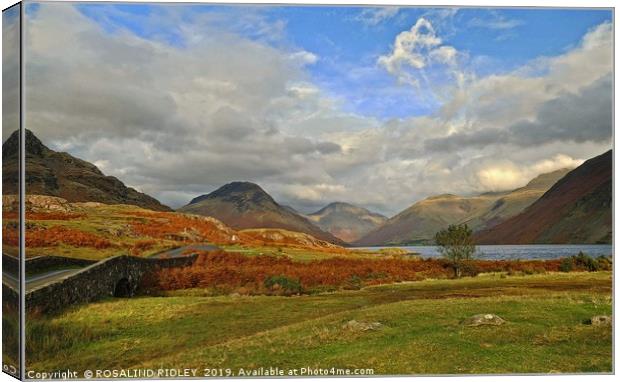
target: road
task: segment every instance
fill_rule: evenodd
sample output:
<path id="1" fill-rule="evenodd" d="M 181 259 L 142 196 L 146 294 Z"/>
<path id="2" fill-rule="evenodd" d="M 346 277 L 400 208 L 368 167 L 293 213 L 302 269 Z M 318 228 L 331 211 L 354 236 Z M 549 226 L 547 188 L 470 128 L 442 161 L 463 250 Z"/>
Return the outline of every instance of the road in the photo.
<path id="1" fill-rule="evenodd" d="M 184 252 L 188 250 L 199 251 L 212 251 L 220 249 L 220 248 L 214 245 L 208 244 L 193 244 L 195 245 L 190 245 L 174 249 L 169 250 L 152 255 L 150 258 L 171 258 L 187 256 Z"/>
<path id="2" fill-rule="evenodd" d="M 72 268 L 68 269 L 64 269 L 56 270 L 26 277 L 26 290 L 27 292 L 37 287 L 62 278 L 63 277 L 71 274 L 76 273 L 82 269 L 80 268 Z M 4 283 L 17 290 L 18 285 L 18 281 L 17 276 L 3 271 L 2 276 L 3 283 Z"/>
<path id="3" fill-rule="evenodd" d="M 26 276 L 26 292 L 40 286 L 78 272 L 84 268 L 68 268 L 66 269 L 57 269 L 48 272 Z M 188 250 L 201 251 L 211 251 L 221 249 L 215 245 L 205 244 L 195 244 L 161 252 L 149 257 L 152 258 L 171 258 L 187 256 L 184 252 Z M 2 271 L 2 282 L 17 290 L 19 282 L 16 275 Z"/>

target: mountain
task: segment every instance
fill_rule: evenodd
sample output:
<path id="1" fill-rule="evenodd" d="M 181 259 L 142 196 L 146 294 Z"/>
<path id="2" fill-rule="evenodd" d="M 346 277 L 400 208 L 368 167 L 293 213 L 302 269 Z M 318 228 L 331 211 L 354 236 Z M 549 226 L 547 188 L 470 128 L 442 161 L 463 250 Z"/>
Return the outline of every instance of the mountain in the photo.
<path id="1" fill-rule="evenodd" d="M 476 235 L 476 241 L 481 244 L 508 244 L 547 243 L 551 244 L 568 243 L 611 243 L 612 231 L 612 150 L 587 161 L 564 176 L 539 199 L 519 214 L 487 230 L 480 232 Z"/>
<path id="2" fill-rule="evenodd" d="M 236 229 L 263 228 L 279 228 L 311 235 L 318 239 L 341 245 L 346 244 L 331 234 L 322 230 L 304 217 L 279 204 L 266 192 L 258 185 L 248 182 L 232 182 L 208 194 L 197 197 L 191 200 L 189 204 L 179 209 L 179 212 L 189 213 L 214 217 Z"/>
<path id="3" fill-rule="evenodd" d="M 308 219 L 316 223 L 322 229 L 347 242 L 353 242 L 384 223 L 388 219 L 380 214 L 371 212 L 366 209 L 342 202 L 335 202 L 326 206 L 317 212 L 307 215 Z"/>
<path id="4" fill-rule="evenodd" d="M 558 180 L 567 173 L 570 169 L 563 169 L 540 175 L 532 180 L 525 186 L 512 191 L 480 194 L 476 196 L 468 197 L 446 194 L 430 197 L 414 204 L 397 215 L 387 220 L 384 224 L 354 243 L 359 246 L 402 244 L 423 244 L 432 243 L 436 232 L 452 224 L 466 223 L 475 231 L 492 227 L 509 218 L 518 214 L 538 199 Z"/>
<path id="5" fill-rule="evenodd" d="M 59 197 L 71 202 L 98 202 L 108 204 L 127 204 L 160 211 L 171 211 L 171 209 L 150 196 L 125 186 L 120 180 L 114 177 L 105 175 L 94 165 L 86 161 L 76 158 L 65 152 L 57 152 L 46 147 L 29 129 L 25 131 L 26 170 L 26 192 L 30 195 L 43 195 Z M 18 170 L 17 166 L 18 150 L 18 131 L 15 131 L 3 145 L 3 194 L 18 194 L 17 185 Z"/>
<path id="6" fill-rule="evenodd" d="M 452 224 L 463 221 L 490 208 L 497 199 L 497 195 L 484 195 L 473 197 L 463 197 L 450 194 L 444 194 L 423 199 L 395 216 L 387 220 L 383 225 L 372 231 L 353 244 L 357 246 L 390 245 L 398 245 L 414 243 L 426 243 L 432 240 L 436 232 Z"/>
<path id="7" fill-rule="evenodd" d="M 499 194 L 499 197 L 488 210 L 485 210 L 482 214 L 473 217 L 465 222 L 476 231 L 481 230 L 488 229 L 518 214 L 541 197 L 545 192 L 570 171 L 569 167 L 548 173 L 542 174 L 533 179 L 525 186 L 506 193 Z"/>

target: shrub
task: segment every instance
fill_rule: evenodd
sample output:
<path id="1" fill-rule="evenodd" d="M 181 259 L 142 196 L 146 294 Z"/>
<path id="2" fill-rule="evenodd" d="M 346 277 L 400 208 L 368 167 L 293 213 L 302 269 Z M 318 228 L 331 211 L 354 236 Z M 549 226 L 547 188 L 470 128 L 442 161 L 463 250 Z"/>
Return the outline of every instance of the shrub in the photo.
<path id="1" fill-rule="evenodd" d="M 271 276 L 265 279 L 264 286 L 269 290 L 278 294 L 291 295 L 295 294 L 299 294 L 303 291 L 299 280 L 294 279 L 281 275 L 277 276 Z"/>
<path id="2" fill-rule="evenodd" d="M 342 289 L 358 289 L 364 286 L 405 281 L 416 281 L 429 278 L 447 278 L 453 275 L 452 263 L 445 259 L 425 259 L 419 260 L 386 258 L 366 259 L 340 257 L 304 262 L 298 262 L 284 256 L 250 256 L 217 250 L 197 253 L 196 261 L 190 266 L 178 268 L 163 268 L 142 279 L 144 285 L 142 289 L 149 292 L 197 288 L 208 289 L 219 293 L 228 290 L 233 291 L 243 287 L 247 294 L 283 294 L 312 293 Z M 554 259 L 545 261 L 537 260 L 518 261 L 482 260 L 472 260 L 466 263 L 464 273 L 470 277 L 483 272 L 507 272 L 513 274 L 556 272 L 562 269 L 561 264 L 567 260 Z M 569 258 L 568 268 L 562 268 L 567 272 L 573 269 L 572 262 Z"/>
<path id="3" fill-rule="evenodd" d="M 580 251 L 577 255 L 572 257 L 574 263 L 577 268 L 584 269 L 590 272 L 598 271 L 598 263 L 591 257 L 587 255 Z"/>
<path id="4" fill-rule="evenodd" d="M 363 281 L 359 276 L 355 275 L 352 275 L 346 282 L 344 286 L 344 289 L 353 290 L 357 290 L 361 289 L 363 285 Z"/>
<path id="5" fill-rule="evenodd" d="M 99 249 L 104 249 L 114 246 L 110 241 L 95 234 L 88 232 L 62 226 L 54 226 L 49 228 L 33 227 L 30 229 L 27 228 L 25 237 L 26 247 L 32 248 L 35 247 L 44 247 L 55 246 L 60 244 L 64 244 L 79 247 L 91 247 Z"/>
<path id="6" fill-rule="evenodd" d="M 461 275 L 464 276 L 469 277 L 473 277 L 477 276 L 480 272 L 480 269 L 472 262 L 465 262 L 461 264 Z"/>
<path id="7" fill-rule="evenodd" d="M 572 258 L 564 258 L 561 263 L 559 269 L 559 271 L 564 272 L 569 272 L 573 270 L 573 263 Z"/>
<path id="8" fill-rule="evenodd" d="M 599 270 L 604 271 L 611 271 L 612 269 L 612 263 L 611 259 L 605 256 L 601 255 L 596 260 L 598 264 Z"/>

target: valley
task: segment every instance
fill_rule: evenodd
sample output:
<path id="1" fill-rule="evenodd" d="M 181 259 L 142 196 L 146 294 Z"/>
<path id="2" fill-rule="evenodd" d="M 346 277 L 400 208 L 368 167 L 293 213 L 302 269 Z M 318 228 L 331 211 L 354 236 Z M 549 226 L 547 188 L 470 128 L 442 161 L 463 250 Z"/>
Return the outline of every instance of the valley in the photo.
<path id="1" fill-rule="evenodd" d="M 31 133 L 28 160 L 36 171 L 27 172 L 26 219 L 26 258 L 54 257 L 99 263 L 125 255 L 164 261 L 187 257 L 196 259 L 187 265 L 151 270 L 135 281 L 135 298 L 102 297 L 93 302 L 71 304 L 60 310 L 43 313 L 33 309 L 27 326 L 28 368 L 39 370 L 67 367 L 84 371 L 96 358 L 100 366 L 109 368 L 192 367 L 210 358 L 209 366 L 233 370 L 257 368 L 266 363 L 285 369 L 302 364 L 318 369 L 327 363 L 348 368 L 364 367 L 376 374 L 394 374 L 610 371 L 611 327 L 583 324 L 594 315 L 611 315 L 611 259 L 568 253 L 566 258 L 483 260 L 471 261 L 463 279 L 453 279 L 453 268 L 447 260 L 419 253 L 405 244 L 431 244 L 435 233 L 451 224 L 467 223 L 474 229 L 477 243 L 606 243 L 611 237 L 609 152 L 573 170 L 565 169 L 539 175 L 520 189 L 469 196 L 446 194 L 428 197 L 391 218 L 345 202 L 333 202 L 309 215 L 278 202 L 257 183 L 235 181 L 196 198 L 176 211 L 104 174 L 88 162 L 48 149 Z M 17 254 L 18 197 L 9 190 L 3 196 L 3 254 Z M 27 292 L 79 275 L 84 267 L 57 267 L 42 270 L 27 277 Z M 490 311 L 508 322 L 502 327 L 470 328 L 462 323 L 470 316 Z M 533 220 L 549 231 L 535 236 L 518 227 L 530 227 Z M 353 245 L 376 245 L 388 248 L 355 249 Z M 541 211 L 554 210 L 549 219 L 539 217 Z M 576 228 L 583 219 L 589 219 L 588 229 Z M 15 325 L 6 318 L 4 326 Z"/>

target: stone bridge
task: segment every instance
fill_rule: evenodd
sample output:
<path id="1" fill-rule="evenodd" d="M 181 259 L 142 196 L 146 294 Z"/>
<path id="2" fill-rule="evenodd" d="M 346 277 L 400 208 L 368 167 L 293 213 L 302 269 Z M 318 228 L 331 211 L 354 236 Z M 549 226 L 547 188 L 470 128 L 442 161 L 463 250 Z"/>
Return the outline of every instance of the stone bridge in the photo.
<path id="1" fill-rule="evenodd" d="M 130 297 L 134 295 L 143 275 L 151 271 L 163 268 L 181 267 L 193 264 L 196 259 L 197 255 L 169 258 L 145 258 L 123 255 L 106 259 L 87 266 L 78 271 L 36 287 L 32 289 L 28 289 L 25 296 L 26 307 L 27 311 L 50 312 L 57 311 L 74 304 L 91 302 L 106 297 L 114 296 L 119 297 Z"/>

